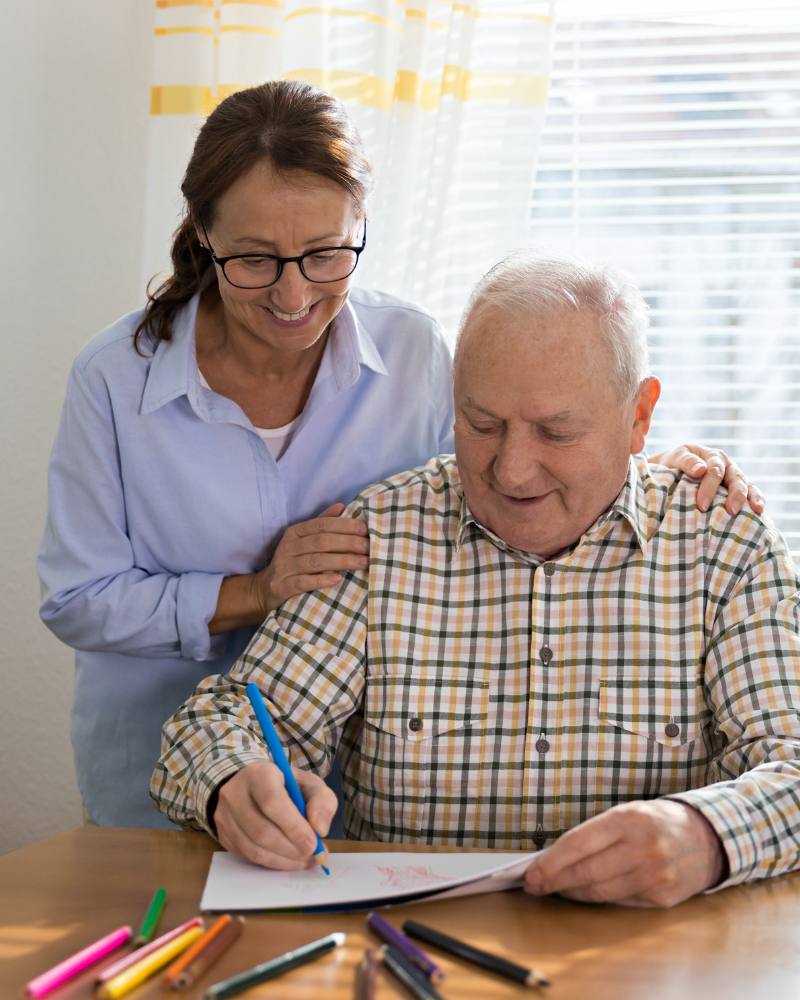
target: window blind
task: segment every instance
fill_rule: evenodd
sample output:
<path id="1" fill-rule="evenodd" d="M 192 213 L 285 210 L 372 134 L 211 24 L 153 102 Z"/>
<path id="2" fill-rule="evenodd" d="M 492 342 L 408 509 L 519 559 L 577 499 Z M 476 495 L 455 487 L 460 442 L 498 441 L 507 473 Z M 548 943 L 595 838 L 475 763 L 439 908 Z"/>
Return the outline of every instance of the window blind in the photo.
<path id="1" fill-rule="evenodd" d="M 662 396 L 648 443 L 650 453 L 681 442 L 699 441 L 725 448 L 764 491 L 770 513 L 800 563 L 800 123 L 800 14 L 796 1 L 747 6 L 695 0 L 681 13 L 677 4 L 619 4 L 618 9 L 562 0 L 556 30 L 552 81 L 531 208 L 531 241 L 623 267 L 637 280 L 651 308 L 651 369 L 662 379 Z"/>

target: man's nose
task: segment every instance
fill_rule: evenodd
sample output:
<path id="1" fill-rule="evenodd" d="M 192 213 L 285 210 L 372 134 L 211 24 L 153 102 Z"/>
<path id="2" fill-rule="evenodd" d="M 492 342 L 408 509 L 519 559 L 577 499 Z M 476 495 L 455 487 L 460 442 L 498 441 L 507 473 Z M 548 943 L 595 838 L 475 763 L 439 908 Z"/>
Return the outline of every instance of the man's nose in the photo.
<path id="1" fill-rule="evenodd" d="M 499 443 L 493 466 L 493 472 L 496 485 L 504 492 L 526 497 L 530 488 L 536 478 L 539 464 L 536 445 L 527 429 L 507 430 Z"/>

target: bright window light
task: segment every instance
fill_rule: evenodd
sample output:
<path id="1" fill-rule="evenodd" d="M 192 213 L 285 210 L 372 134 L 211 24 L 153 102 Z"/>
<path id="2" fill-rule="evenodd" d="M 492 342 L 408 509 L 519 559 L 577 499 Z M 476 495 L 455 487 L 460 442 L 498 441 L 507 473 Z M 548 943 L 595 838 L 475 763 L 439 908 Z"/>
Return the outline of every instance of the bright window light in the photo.
<path id="1" fill-rule="evenodd" d="M 767 494 L 768 510 L 800 562 L 800 133 L 800 16 L 796 2 L 745 6 L 697 0 L 690 4 L 613 3 L 611 16 L 606 6 L 567 0 L 559 7 L 553 79 L 531 210 L 531 242 L 554 246 L 623 267 L 639 282 L 651 307 L 651 362 L 664 387 L 649 445 L 651 453 L 667 444 L 696 440 L 724 447 Z"/>

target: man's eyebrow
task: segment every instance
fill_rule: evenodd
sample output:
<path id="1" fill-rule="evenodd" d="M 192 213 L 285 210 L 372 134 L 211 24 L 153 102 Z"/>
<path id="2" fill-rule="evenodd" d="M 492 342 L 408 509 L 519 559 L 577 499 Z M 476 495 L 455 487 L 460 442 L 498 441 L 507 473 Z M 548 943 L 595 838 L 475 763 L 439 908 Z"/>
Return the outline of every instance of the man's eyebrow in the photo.
<path id="1" fill-rule="evenodd" d="M 562 426 L 568 423 L 575 421 L 576 417 L 573 411 L 566 410 L 529 421 L 530 423 L 541 426 Z M 484 415 L 496 419 L 500 419 L 499 416 L 478 403 L 470 397 L 466 397 L 463 405 Z"/>
<path id="2" fill-rule="evenodd" d="M 497 419 L 497 415 L 479 404 L 469 396 L 464 399 L 463 405 L 479 412 L 487 416 Z"/>
<path id="3" fill-rule="evenodd" d="M 531 422 L 542 425 L 562 425 L 574 421 L 575 417 L 574 413 L 570 411 L 563 411 L 561 412 L 540 418 Z"/>

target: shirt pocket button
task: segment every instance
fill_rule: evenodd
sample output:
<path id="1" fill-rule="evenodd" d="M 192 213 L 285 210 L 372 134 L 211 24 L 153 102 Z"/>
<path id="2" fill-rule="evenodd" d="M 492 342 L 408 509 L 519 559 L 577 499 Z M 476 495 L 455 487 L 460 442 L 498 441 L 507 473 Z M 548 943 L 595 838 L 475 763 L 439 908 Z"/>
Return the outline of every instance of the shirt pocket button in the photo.
<path id="1" fill-rule="evenodd" d="M 414 717 L 409 720 L 408 725 L 409 730 L 413 732 L 420 732 L 423 728 L 423 720 L 418 717 Z"/>
<path id="2" fill-rule="evenodd" d="M 665 735 L 670 738 L 674 738 L 678 736 L 680 732 L 679 726 L 674 722 L 669 722 L 664 729 Z"/>

